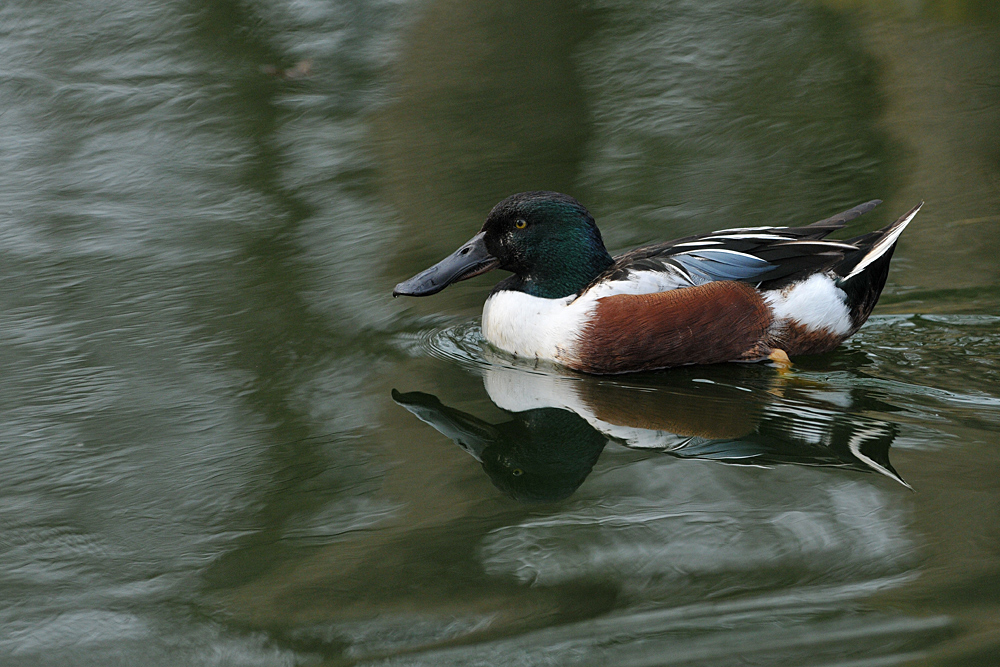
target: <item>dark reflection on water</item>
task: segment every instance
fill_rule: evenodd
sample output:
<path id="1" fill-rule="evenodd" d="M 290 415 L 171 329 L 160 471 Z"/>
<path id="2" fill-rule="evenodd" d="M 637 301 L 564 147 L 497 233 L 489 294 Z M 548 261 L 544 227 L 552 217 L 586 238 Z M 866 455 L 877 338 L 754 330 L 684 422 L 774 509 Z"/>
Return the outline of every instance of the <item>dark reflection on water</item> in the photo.
<path id="1" fill-rule="evenodd" d="M 447 407 L 435 396 L 418 392 L 402 394 L 393 390 L 393 399 L 420 419 L 451 439 L 479 461 L 495 486 L 514 499 L 527 502 L 544 502 L 564 499 L 573 493 L 591 471 L 606 443 L 606 438 L 574 412 L 555 408 L 537 408 L 514 413 L 512 420 L 497 424 L 491 424 L 464 412 Z"/>
<path id="2" fill-rule="evenodd" d="M 778 399 L 771 395 L 795 392 L 794 384 L 777 378 L 765 392 L 708 382 L 692 383 L 688 377 L 673 383 L 659 382 L 652 386 L 616 384 L 578 377 L 562 378 L 514 368 L 497 367 L 487 370 L 484 381 L 491 400 L 512 418 L 496 425 L 445 405 L 435 396 L 419 392 L 401 393 L 393 389 L 392 399 L 463 448 L 478 461 L 495 486 L 513 499 L 526 502 L 550 502 L 567 498 L 585 481 L 609 440 L 632 448 L 660 451 L 682 458 L 694 458 L 746 465 L 791 464 L 850 468 L 881 473 L 905 484 L 889 463 L 888 451 L 897 431 L 895 425 L 852 415 L 864 403 L 870 409 L 881 403 L 859 392 L 832 412 L 830 404 L 811 396 Z M 811 394 L 823 394 L 822 383 L 807 383 Z"/>

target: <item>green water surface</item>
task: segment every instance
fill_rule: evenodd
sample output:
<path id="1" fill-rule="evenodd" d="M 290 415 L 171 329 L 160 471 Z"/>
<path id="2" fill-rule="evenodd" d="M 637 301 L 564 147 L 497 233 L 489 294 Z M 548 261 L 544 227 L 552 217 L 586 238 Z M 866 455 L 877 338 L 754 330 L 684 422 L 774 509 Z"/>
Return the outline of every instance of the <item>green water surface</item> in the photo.
<path id="1" fill-rule="evenodd" d="M 0 14 L 0 665 L 995 665 L 1000 651 L 1000 13 L 993 2 L 509 0 L 177 0 L 52 3 L 6 0 Z M 591 208 L 612 251 L 729 226 L 807 224 L 869 199 L 885 201 L 844 233 L 853 236 L 886 224 L 923 199 L 927 204 L 901 238 L 877 313 L 861 332 L 832 354 L 798 360 L 789 372 L 764 364 L 692 368 L 628 377 L 590 378 L 503 357 L 483 343 L 477 317 L 496 273 L 469 280 L 427 299 L 391 299 L 392 285 L 440 259 L 476 232 L 495 201 L 529 188 L 567 191 Z"/>

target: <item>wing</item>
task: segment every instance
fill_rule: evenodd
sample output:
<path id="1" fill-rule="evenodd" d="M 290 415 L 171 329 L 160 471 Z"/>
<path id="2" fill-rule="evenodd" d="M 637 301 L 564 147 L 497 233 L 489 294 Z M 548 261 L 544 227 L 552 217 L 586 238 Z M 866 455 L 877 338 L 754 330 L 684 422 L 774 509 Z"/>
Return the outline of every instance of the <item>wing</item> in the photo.
<path id="1" fill-rule="evenodd" d="M 614 264 L 594 282 L 637 280 L 642 274 L 657 274 L 660 282 L 675 287 L 694 286 L 720 280 L 732 280 L 757 283 L 771 283 L 772 288 L 801 273 L 823 270 L 843 260 L 846 253 L 857 251 L 858 247 L 848 242 L 829 240 L 824 238 L 850 221 L 871 210 L 881 202 L 875 199 L 805 227 L 762 227 L 726 229 L 704 235 L 687 237 L 665 243 L 638 248 L 617 257 Z"/>

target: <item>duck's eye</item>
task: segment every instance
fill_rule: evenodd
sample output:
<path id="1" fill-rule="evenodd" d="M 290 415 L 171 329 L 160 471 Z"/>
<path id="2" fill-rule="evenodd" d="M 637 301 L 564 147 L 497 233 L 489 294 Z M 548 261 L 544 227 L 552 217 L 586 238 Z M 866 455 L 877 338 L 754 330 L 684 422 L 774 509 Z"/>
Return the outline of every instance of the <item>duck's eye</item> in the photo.
<path id="1" fill-rule="evenodd" d="M 515 227 L 518 229 L 523 229 L 527 226 L 527 222 L 523 219 L 517 219 L 515 222 Z"/>
<path id="2" fill-rule="evenodd" d="M 516 468 L 511 471 L 512 475 L 516 477 L 523 475 L 523 470 L 519 468 Z"/>

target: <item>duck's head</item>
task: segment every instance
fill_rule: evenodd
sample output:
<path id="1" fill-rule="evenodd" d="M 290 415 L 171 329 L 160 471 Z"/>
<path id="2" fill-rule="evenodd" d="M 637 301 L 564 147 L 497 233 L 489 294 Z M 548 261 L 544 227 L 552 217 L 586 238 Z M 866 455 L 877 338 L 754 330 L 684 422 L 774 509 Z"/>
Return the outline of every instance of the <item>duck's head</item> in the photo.
<path id="1" fill-rule="evenodd" d="M 512 272 L 515 276 L 502 287 L 546 298 L 561 298 L 580 291 L 612 263 L 593 218 L 584 206 L 566 194 L 542 191 L 521 193 L 508 197 L 493 208 L 480 232 L 453 253 L 433 266 L 396 286 L 393 292 L 394 296 L 425 296 L 437 293 L 453 283 L 499 268 Z"/>

